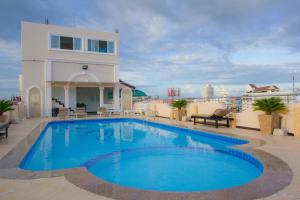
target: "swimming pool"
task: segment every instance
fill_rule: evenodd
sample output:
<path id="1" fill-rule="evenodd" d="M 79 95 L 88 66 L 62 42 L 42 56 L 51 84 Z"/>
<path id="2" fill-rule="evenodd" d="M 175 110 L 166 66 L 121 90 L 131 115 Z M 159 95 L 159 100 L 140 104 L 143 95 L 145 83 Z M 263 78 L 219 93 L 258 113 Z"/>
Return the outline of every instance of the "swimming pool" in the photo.
<path id="1" fill-rule="evenodd" d="M 208 191 L 233 187 L 245 184 L 259 177 L 263 171 L 263 165 L 254 157 L 239 150 L 233 149 L 229 146 L 248 143 L 247 141 L 198 131 L 130 118 L 117 118 L 113 119 L 85 120 L 49 122 L 35 143 L 22 161 L 19 167 L 26 170 L 40 171 L 82 167 L 86 167 L 90 173 L 103 180 L 126 187 L 148 190 L 184 192 L 201 191 Z"/>

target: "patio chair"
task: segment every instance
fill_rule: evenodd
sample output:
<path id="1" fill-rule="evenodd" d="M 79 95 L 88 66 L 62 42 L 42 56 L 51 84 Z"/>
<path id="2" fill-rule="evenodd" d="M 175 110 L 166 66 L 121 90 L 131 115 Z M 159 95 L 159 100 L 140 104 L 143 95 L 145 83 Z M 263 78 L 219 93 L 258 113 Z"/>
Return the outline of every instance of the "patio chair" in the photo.
<path id="1" fill-rule="evenodd" d="M 113 115 L 111 114 L 118 115 L 122 115 L 122 111 L 119 109 L 109 109 L 108 112 L 109 112 L 109 116 Z"/>
<path id="2" fill-rule="evenodd" d="M 84 117 L 87 118 L 87 113 L 85 108 L 83 107 L 77 107 L 76 110 L 75 114 L 76 118 Z"/>
<path id="3" fill-rule="evenodd" d="M 146 112 L 142 109 L 138 109 L 134 110 L 134 115 L 137 116 L 142 116 L 146 114 Z M 149 114 L 151 111 L 148 112 L 148 113 Z M 152 114 L 152 113 L 151 112 L 151 114 Z"/>
<path id="4" fill-rule="evenodd" d="M 64 119 L 68 116 L 68 108 L 66 108 L 62 107 L 64 108 L 59 108 L 58 115 L 59 118 Z"/>
<path id="5" fill-rule="evenodd" d="M 111 113 L 107 111 L 108 110 L 104 107 L 100 107 L 98 110 L 97 114 L 101 117 L 102 117 L 102 115 L 106 116 L 110 116 Z"/>
<path id="6" fill-rule="evenodd" d="M 124 110 L 123 112 L 124 116 L 130 116 L 134 115 L 135 111 L 133 110 Z"/>
<path id="7" fill-rule="evenodd" d="M 157 111 L 151 110 L 150 110 L 146 112 L 145 115 L 147 119 L 149 119 L 153 118 L 155 121 L 157 119 L 158 115 Z"/>
<path id="8" fill-rule="evenodd" d="M 217 109 L 212 113 L 214 114 L 208 115 L 192 115 L 191 118 L 193 119 L 194 123 L 195 126 L 197 122 L 198 123 L 206 125 L 213 125 L 217 128 L 220 126 L 224 126 L 229 127 L 229 122 L 235 119 L 226 116 L 232 111 L 225 109 Z M 226 124 L 220 123 L 219 122 L 222 121 L 226 121 Z M 196 120 L 199 119 L 203 119 L 203 122 L 199 121 Z M 206 121 L 211 121 L 215 122 L 213 124 Z"/>
<path id="9" fill-rule="evenodd" d="M 144 115 L 145 111 L 143 109 L 139 109 L 133 110 L 134 109 L 130 110 L 124 110 L 124 116 L 140 116 Z"/>
<path id="10" fill-rule="evenodd" d="M 0 122 L 0 135 L 5 134 L 6 139 L 8 137 L 8 133 L 9 123 L 4 123 Z"/>

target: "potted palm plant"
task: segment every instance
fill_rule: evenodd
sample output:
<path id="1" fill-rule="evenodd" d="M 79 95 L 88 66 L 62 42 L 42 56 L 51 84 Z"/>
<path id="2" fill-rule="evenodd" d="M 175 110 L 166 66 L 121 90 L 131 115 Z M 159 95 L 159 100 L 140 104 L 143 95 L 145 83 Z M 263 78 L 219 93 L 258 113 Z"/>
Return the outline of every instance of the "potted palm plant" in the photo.
<path id="1" fill-rule="evenodd" d="M 80 102 L 76 104 L 76 107 L 79 108 L 86 108 L 86 104 L 84 103 L 80 103 Z"/>
<path id="2" fill-rule="evenodd" d="M 12 108 L 13 104 L 11 101 L 7 100 L 0 100 L 0 122 L 5 122 L 6 120 L 5 116 L 4 115 L 5 112 L 10 111 L 15 109 Z"/>
<path id="3" fill-rule="evenodd" d="M 274 97 L 270 97 L 272 98 L 258 99 L 254 101 L 253 105 L 254 111 L 262 111 L 266 113 L 258 116 L 259 119 L 260 129 L 263 134 L 272 134 L 274 129 L 276 128 L 280 128 L 280 124 L 281 118 L 279 114 L 282 113 L 286 113 L 288 110 L 286 106 L 282 101 L 280 98 Z"/>
<path id="4" fill-rule="evenodd" d="M 181 121 L 182 119 L 182 118 L 184 111 L 182 108 L 185 108 L 187 104 L 187 101 L 183 99 L 181 100 L 174 100 L 176 101 L 172 102 L 172 106 L 173 108 L 177 108 L 176 113 L 176 120 Z"/>

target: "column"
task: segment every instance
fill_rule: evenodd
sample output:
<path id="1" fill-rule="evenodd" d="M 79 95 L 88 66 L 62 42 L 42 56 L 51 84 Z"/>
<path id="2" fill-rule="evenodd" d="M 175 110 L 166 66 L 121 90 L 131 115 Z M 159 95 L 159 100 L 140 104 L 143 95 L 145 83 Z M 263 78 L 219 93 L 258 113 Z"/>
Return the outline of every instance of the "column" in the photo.
<path id="1" fill-rule="evenodd" d="M 120 87 L 119 83 L 115 83 L 115 85 L 113 91 L 113 108 L 117 110 L 121 109 L 120 108 L 120 102 L 119 93 Z"/>
<path id="2" fill-rule="evenodd" d="M 44 108 L 44 116 L 52 116 L 52 89 L 51 82 L 46 82 L 45 85 L 45 98 L 44 103 L 45 101 Z"/>
<path id="3" fill-rule="evenodd" d="M 71 107 L 69 105 L 69 86 L 64 86 L 65 98 L 65 102 L 64 103 L 66 108 L 67 108 Z"/>
<path id="4" fill-rule="evenodd" d="M 51 85 L 52 79 L 52 64 L 51 60 L 46 60 L 44 63 L 44 74 L 45 86 L 45 90 L 44 95 L 42 94 L 44 98 L 44 104 L 42 110 L 44 111 L 40 114 L 42 115 L 47 116 L 52 116 L 52 83 Z"/>
<path id="5" fill-rule="evenodd" d="M 119 65 L 115 65 L 114 68 L 115 82 L 118 83 L 119 81 Z"/>
<path id="6" fill-rule="evenodd" d="M 99 106 L 102 107 L 104 106 L 104 87 L 100 86 L 99 89 Z"/>

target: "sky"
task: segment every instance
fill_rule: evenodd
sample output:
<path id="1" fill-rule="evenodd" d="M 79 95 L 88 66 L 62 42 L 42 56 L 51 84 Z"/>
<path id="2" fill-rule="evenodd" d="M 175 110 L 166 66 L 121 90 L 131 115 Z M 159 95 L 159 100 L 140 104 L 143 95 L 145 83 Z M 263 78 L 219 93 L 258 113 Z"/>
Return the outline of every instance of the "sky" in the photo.
<path id="1" fill-rule="evenodd" d="M 120 33 L 121 43 L 121 49 L 120 78 L 153 96 L 165 97 L 169 87 L 181 87 L 182 97 L 200 97 L 203 85 L 208 84 L 214 85 L 218 96 L 218 90 L 225 88 L 231 97 L 245 92 L 245 86 L 250 83 L 261 85 L 276 84 L 283 89 L 292 89 L 292 74 L 294 74 L 297 82 L 295 87 L 300 87 L 300 0 L 251 0 L 246 1 L 236 0 L 150 0 L 87 0 L 83 1 L 73 0 L 0 0 L 0 98 L 18 94 L 18 76 L 21 72 L 20 23 L 24 21 L 43 23 L 47 16 L 50 24 L 70 26 L 112 32 L 118 29 Z"/>

